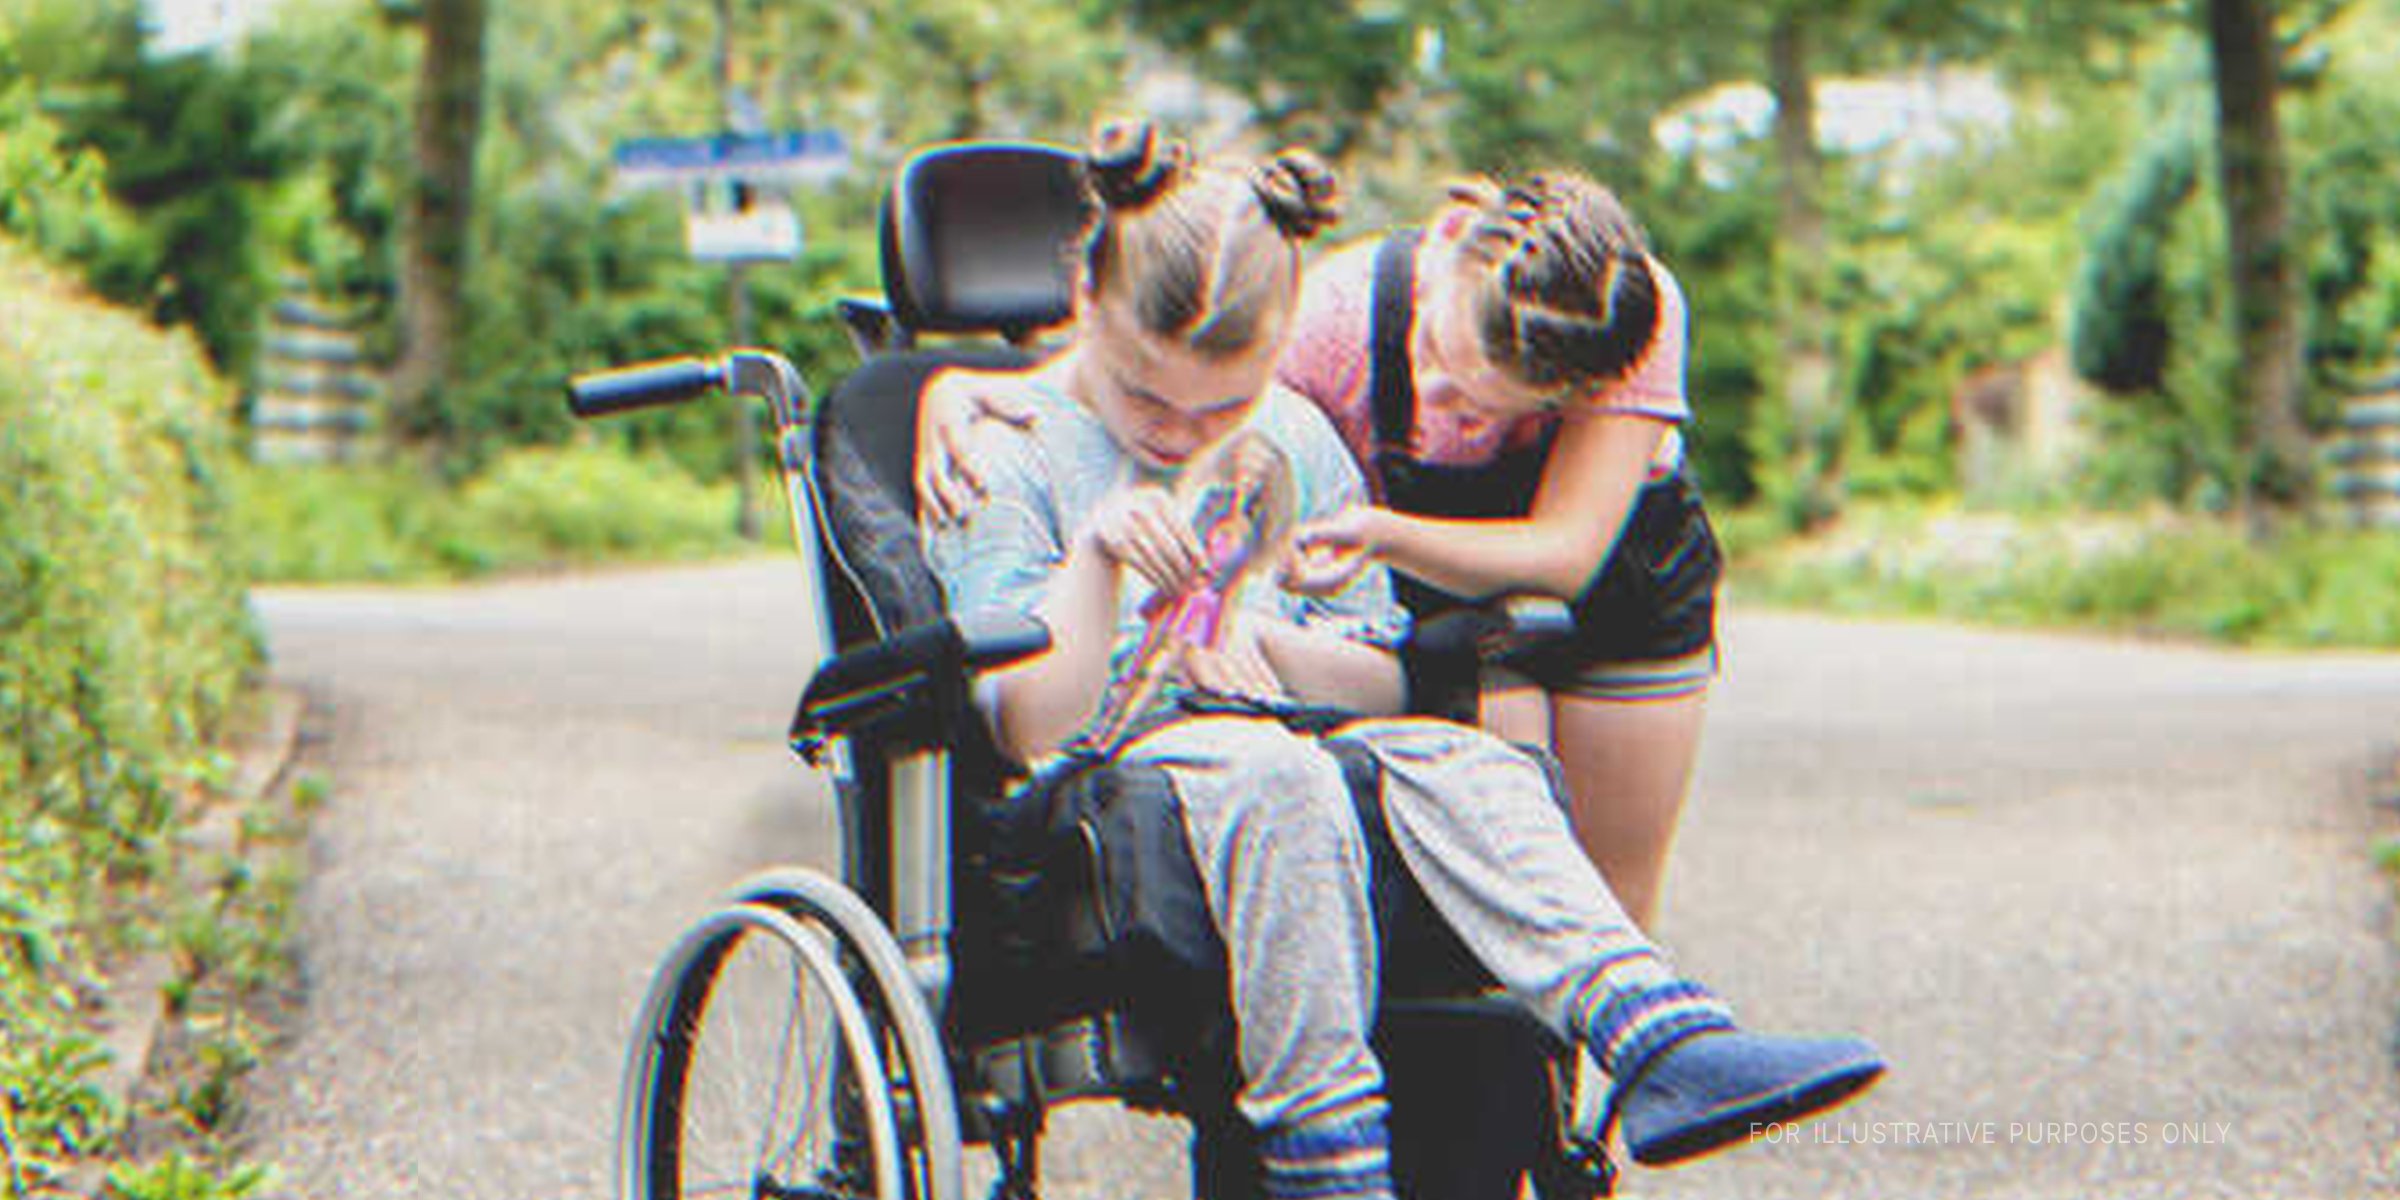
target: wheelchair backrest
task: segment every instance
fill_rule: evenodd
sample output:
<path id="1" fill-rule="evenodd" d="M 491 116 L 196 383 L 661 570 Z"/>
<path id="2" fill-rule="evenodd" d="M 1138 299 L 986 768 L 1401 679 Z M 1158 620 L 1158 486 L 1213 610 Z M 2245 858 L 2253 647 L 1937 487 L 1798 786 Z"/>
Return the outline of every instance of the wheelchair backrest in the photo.
<path id="1" fill-rule="evenodd" d="M 1032 330 L 1060 323 L 1071 313 L 1071 277 L 1067 247 L 1086 219 L 1078 155 L 1058 147 L 1027 142 L 973 142 L 937 146 L 914 154 L 898 171 L 881 213 L 882 265 L 887 302 L 897 323 L 915 333 L 997 332 L 1017 342 Z"/>
<path id="2" fill-rule="evenodd" d="M 913 483 L 915 425 L 920 393 L 932 373 L 947 367 L 1011 368 L 1030 364 L 1030 356 L 1003 346 L 890 352 L 871 359 L 823 396 L 815 419 L 814 480 L 818 512 L 823 516 L 824 584 L 832 594 L 836 645 L 846 648 L 943 615 L 941 591 L 923 557 L 917 529 Z"/>
<path id="3" fill-rule="evenodd" d="M 1079 159 L 1064 149 L 1027 143 L 971 143 L 938 146 L 912 156 L 897 172 L 882 213 L 884 288 L 893 319 L 908 333 L 996 333 L 1015 341 L 1071 315 L 1069 244 L 1084 222 Z M 1034 361 L 1029 352 L 1006 346 L 948 346 L 877 352 L 823 396 L 815 413 L 809 482 L 820 527 L 819 583 L 826 593 L 836 647 L 851 648 L 942 616 L 945 601 L 918 542 L 913 481 L 917 405 L 926 380 L 943 367 L 1016 367 Z M 891 785 L 878 745 L 860 745 L 842 809 L 845 879 L 881 912 L 891 912 L 885 801 Z M 972 814 L 997 795 L 1009 770 L 979 718 L 964 711 L 940 739 L 952 750 L 950 791 L 962 818 L 956 833 L 960 862 L 976 858 L 983 832 Z"/>
<path id="4" fill-rule="evenodd" d="M 918 151 L 899 166 L 880 213 L 884 286 L 893 317 L 909 333 L 995 333 L 1017 340 L 1031 330 L 1059 323 L 1071 314 L 1070 244 L 1086 220 L 1079 155 L 1056 146 L 1020 141 L 946 143 Z M 834 594 L 836 643 L 846 647 L 941 615 L 941 597 L 917 545 L 912 481 L 917 400 L 928 378 L 944 366 L 1012 367 L 1032 361 L 1025 351 L 1000 347 L 949 346 L 875 353 L 824 397 L 816 416 L 814 476 L 825 529 L 826 585 Z"/>
<path id="5" fill-rule="evenodd" d="M 823 397 L 815 417 L 810 482 L 820 533 L 816 583 L 824 590 L 834 644 L 845 651 L 942 616 L 944 596 L 921 551 L 911 478 L 918 395 L 931 372 L 950 365 L 1020 366 L 1027 357 L 1007 347 L 891 352 L 871 359 Z M 894 783 L 882 735 L 854 737 L 846 778 L 837 773 L 844 881 L 888 919 L 894 915 L 890 812 Z M 988 836 L 978 818 L 979 808 L 999 796 L 1009 769 L 982 721 L 962 705 L 927 733 L 952 751 L 945 806 L 958 813 L 953 867 L 972 863 Z"/>

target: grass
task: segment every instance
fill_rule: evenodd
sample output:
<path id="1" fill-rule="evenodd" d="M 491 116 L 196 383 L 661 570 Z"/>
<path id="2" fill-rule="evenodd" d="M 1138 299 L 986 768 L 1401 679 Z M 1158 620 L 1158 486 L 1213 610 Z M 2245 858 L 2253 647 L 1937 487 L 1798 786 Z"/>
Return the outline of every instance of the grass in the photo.
<path id="1" fill-rule="evenodd" d="M 433 581 L 631 560 L 681 560 L 731 553 L 745 546 L 734 534 L 735 493 L 731 484 L 702 484 L 663 457 L 634 454 L 606 442 L 516 450 L 458 489 L 447 488 L 409 469 L 394 467 L 249 466 L 235 472 L 233 513 L 238 552 L 252 577 L 261 582 Z"/>
<path id="2" fill-rule="evenodd" d="M 2246 646 L 2400 648 L 2400 533 L 2300 527 L 2260 541 L 2223 521 L 2161 511 L 2132 514 L 2064 513 L 2021 515 L 1971 512 L 1952 506 L 1883 506 L 1856 509 L 1829 531 L 1804 539 L 1773 541 L 1765 522 L 1739 513 L 1725 523 L 1739 593 L 1748 600 L 1844 613 L 1921 615 L 2017 626 L 2074 627 L 2192 638 Z"/>
<path id="3" fill-rule="evenodd" d="M 255 1165 L 228 1165 L 211 1163 L 177 1152 L 147 1165 L 137 1166 L 120 1164 L 108 1174 L 109 1195 L 120 1200 L 240 1200 L 263 1192 L 277 1181 L 271 1169 Z"/>
<path id="4" fill-rule="evenodd" d="M 266 796 L 217 800 L 245 804 L 227 816 L 224 826 L 239 830 L 228 845 L 205 849 L 186 847 L 177 871 L 180 884 L 164 905 L 164 947 L 174 968 L 163 992 L 169 1016 L 120 1125 L 128 1132 L 110 1157 L 107 1195 L 120 1200 L 230 1200 L 274 1186 L 272 1169 L 248 1160 L 241 1135 L 246 1079 L 276 1043 L 296 1003 L 296 969 L 292 949 L 309 814 L 326 801 L 322 775 L 304 775 Z M 302 782 L 318 780 L 304 795 Z"/>

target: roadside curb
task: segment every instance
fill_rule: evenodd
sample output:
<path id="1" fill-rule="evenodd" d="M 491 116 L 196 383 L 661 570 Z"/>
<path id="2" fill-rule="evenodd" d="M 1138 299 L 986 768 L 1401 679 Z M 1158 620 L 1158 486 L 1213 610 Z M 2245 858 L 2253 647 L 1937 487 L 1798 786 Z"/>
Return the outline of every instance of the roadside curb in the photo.
<path id="1" fill-rule="evenodd" d="M 240 815 L 284 779 L 296 754 L 301 721 L 307 706 L 303 696 L 291 688 L 271 685 L 263 694 L 261 720 L 235 752 L 236 764 L 225 796 L 207 808 L 184 836 L 184 850 L 232 852 L 240 848 Z"/>
<path id="2" fill-rule="evenodd" d="M 258 720 L 233 750 L 235 763 L 225 791 L 208 805 L 180 840 L 187 869 L 171 886 L 195 886 L 188 863 L 202 854 L 239 852 L 241 839 L 241 815 L 283 780 L 296 756 L 306 697 L 290 687 L 270 683 L 260 692 Z M 135 1091 L 147 1072 L 169 1016 L 164 991 L 177 975 L 173 957 L 164 950 L 149 950 L 122 965 L 111 979 L 99 1019 L 100 1039 L 109 1059 L 92 1079 L 116 1112 L 130 1114 Z M 92 1162 L 77 1166 L 65 1179 L 65 1193 L 77 1197 L 100 1197 L 108 1164 Z"/>

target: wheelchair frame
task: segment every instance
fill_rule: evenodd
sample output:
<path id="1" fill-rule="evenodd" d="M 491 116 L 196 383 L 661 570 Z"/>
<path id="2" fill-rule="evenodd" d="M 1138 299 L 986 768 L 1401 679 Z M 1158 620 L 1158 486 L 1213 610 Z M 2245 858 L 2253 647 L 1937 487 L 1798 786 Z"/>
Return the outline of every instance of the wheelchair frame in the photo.
<path id="1" fill-rule="evenodd" d="M 851 1057 L 849 1085 L 867 1097 L 892 1096 L 896 1086 L 883 1061 L 894 1050 L 910 1104 L 858 1103 L 873 1167 L 873 1194 L 883 1200 L 962 1200 L 961 1130 L 947 1060 L 933 1015 L 943 1009 L 950 983 L 949 804 L 947 749 L 911 748 L 892 762 L 891 926 L 841 882 L 804 868 L 775 869 L 744 881 L 669 951 L 644 999 L 626 1075 L 618 1173 L 620 1195 L 630 1198 L 683 1195 L 666 1123 L 679 1118 L 660 1101 L 699 1018 L 692 975 L 711 971 L 745 933 L 779 939 L 797 956 L 807 979 L 828 991 Z M 692 399 L 715 390 L 762 399 L 772 420 L 796 550 L 812 570 L 822 549 L 813 471 L 808 389 L 791 363 L 767 351 L 736 351 L 716 360 L 684 359 L 578 378 L 569 399 L 577 415 L 587 417 Z M 855 690 L 819 689 L 804 713 L 794 748 L 846 780 L 854 774 L 846 740 L 833 735 L 907 698 L 885 680 Z M 1015 626 L 960 652 L 953 669 L 1036 653 L 1047 637 Z M 834 662 L 829 606 L 821 589 L 810 589 L 814 658 Z M 762 1181 L 752 1190 L 760 1195 L 827 1194 L 811 1179 L 800 1190 Z M 852 962 L 840 962 L 800 921 L 822 925 Z"/>

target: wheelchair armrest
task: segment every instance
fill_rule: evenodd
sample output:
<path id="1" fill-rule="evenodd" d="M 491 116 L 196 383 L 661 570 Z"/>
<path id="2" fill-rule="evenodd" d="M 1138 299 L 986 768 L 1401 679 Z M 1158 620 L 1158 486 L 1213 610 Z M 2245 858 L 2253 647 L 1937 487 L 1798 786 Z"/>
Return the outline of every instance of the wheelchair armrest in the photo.
<path id="1" fill-rule="evenodd" d="M 1495 657 L 1516 654 L 1565 637 L 1573 631 L 1573 616 L 1567 603 L 1556 597 L 1544 595 L 1518 594 L 1500 598 L 1498 606 L 1500 610 L 1499 627 L 1484 644 L 1485 654 Z"/>
<path id="2" fill-rule="evenodd" d="M 828 738 L 871 728 L 904 735 L 914 729 L 926 737 L 939 737 L 939 723 L 965 699 L 967 680 L 974 674 L 1012 664 L 1049 649 L 1049 630 L 1036 618 L 1009 610 L 961 614 L 911 627 L 884 640 L 847 651 L 821 664 L 806 688 L 789 731 L 793 746 L 812 759 Z"/>
<path id="3" fill-rule="evenodd" d="M 913 341 L 909 331 L 901 325 L 887 302 L 875 299 L 851 297 L 836 300 L 836 311 L 854 347 L 863 359 L 893 350 L 909 348 Z"/>
<path id="4" fill-rule="evenodd" d="M 1477 691 L 1482 666 L 1512 657 L 1533 654 L 1571 634 L 1574 620 L 1566 603 L 1554 597 L 1530 594 L 1511 594 L 1456 608 L 1418 623 L 1401 649 L 1411 711 L 1473 721 L 1472 699 Z"/>
<path id="5" fill-rule="evenodd" d="M 1574 620 L 1566 603 L 1554 597 L 1529 594 L 1513 594 L 1450 610 L 1417 625 L 1410 635 L 1410 644 L 1432 654 L 1471 655 L 1485 662 L 1531 650 L 1571 632 Z"/>

